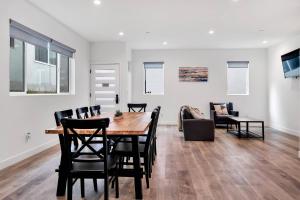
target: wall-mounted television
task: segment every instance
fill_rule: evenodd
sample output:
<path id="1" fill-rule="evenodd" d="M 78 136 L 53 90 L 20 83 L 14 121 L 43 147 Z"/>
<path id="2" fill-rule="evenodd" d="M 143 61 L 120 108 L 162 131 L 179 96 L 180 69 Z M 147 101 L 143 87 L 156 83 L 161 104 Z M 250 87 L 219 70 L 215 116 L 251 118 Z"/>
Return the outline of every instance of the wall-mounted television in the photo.
<path id="1" fill-rule="evenodd" d="M 285 78 L 293 78 L 291 77 L 298 78 L 300 75 L 300 49 L 298 49 L 286 54 L 285 54 L 281 56 L 283 68 Z"/>

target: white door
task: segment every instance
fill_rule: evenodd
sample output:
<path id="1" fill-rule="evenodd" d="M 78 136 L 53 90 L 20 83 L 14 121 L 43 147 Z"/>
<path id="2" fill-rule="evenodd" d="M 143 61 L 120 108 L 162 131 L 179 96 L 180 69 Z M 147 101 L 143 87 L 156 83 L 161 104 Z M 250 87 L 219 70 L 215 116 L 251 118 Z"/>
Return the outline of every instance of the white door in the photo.
<path id="1" fill-rule="evenodd" d="M 100 105 L 101 107 L 101 112 L 113 112 L 119 109 L 119 64 L 97 64 L 95 65 L 91 65 L 91 91 L 90 95 L 91 99 L 91 105 Z"/>

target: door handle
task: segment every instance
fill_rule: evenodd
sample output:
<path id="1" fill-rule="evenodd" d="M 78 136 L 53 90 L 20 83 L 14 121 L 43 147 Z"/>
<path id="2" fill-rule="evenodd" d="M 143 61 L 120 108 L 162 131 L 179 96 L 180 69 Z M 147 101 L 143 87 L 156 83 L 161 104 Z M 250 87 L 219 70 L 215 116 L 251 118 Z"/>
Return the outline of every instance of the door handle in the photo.
<path id="1" fill-rule="evenodd" d="M 119 104 L 119 95 L 117 93 L 115 99 L 116 104 Z"/>

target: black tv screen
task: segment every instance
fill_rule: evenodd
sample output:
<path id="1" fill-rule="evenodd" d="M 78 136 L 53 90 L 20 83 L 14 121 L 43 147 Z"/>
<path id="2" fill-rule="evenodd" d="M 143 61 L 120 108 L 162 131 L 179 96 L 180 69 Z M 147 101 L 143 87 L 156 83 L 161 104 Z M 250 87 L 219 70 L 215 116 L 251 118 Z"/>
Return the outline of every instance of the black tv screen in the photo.
<path id="1" fill-rule="evenodd" d="M 283 68 L 285 78 L 296 77 L 296 78 L 300 76 L 300 49 L 298 49 L 291 52 L 281 56 Z"/>

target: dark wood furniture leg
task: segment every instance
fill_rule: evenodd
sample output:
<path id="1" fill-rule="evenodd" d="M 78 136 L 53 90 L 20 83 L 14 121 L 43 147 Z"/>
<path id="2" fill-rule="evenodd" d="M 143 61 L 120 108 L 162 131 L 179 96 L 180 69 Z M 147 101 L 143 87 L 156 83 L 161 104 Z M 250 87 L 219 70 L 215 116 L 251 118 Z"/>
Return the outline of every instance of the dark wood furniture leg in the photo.
<path id="1" fill-rule="evenodd" d="M 135 189 L 135 193 L 136 199 L 143 199 L 142 190 L 142 176 L 140 160 L 140 156 L 139 149 L 138 144 L 139 146 L 138 136 L 132 136 L 132 144 L 133 158 L 134 170 L 135 176 L 134 174 Z"/>
<path id="2" fill-rule="evenodd" d="M 64 196 L 65 194 L 66 187 L 67 181 L 67 177 L 65 172 L 66 166 L 66 162 L 65 164 L 66 159 L 64 154 L 62 154 L 61 157 L 58 173 L 58 182 L 57 187 L 56 196 Z M 65 144 L 64 143 L 64 137 L 63 135 L 59 135 L 59 140 L 61 145 Z"/>

